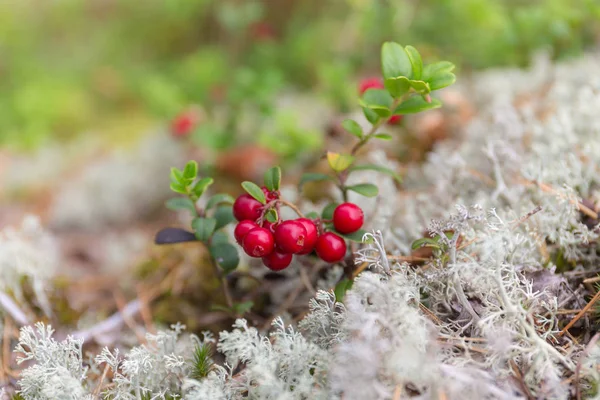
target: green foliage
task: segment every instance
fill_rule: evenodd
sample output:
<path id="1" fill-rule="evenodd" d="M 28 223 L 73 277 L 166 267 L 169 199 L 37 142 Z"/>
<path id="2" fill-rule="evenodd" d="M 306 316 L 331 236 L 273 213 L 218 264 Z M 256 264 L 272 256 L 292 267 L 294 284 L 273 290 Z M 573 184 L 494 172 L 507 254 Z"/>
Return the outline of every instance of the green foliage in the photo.
<path id="1" fill-rule="evenodd" d="M 205 378 L 214 368 L 214 363 L 212 359 L 213 355 L 213 351 L 209 343 L 205 343 L 196 346 L 194 350 L 193 361 L 191 372 L 191 378 L 198 380 Z"/>
<path id="2" fill-rule="evenodd" d="M 260 187 L 254 183 L 249 181 L 244 181 L 241 185 L 244 190 L 251 196 L 258 201 L 263 204 L 266 204 L 266 198 L 264 193 Z"/>
<path id="3" fill-rule="evenodd" d="M 270 169 L 265 173 L 264 178 L 264 183 L 268 190 L 273 191 L 279 190 L 281 183 L 281 168 L 277 166 Z"/>

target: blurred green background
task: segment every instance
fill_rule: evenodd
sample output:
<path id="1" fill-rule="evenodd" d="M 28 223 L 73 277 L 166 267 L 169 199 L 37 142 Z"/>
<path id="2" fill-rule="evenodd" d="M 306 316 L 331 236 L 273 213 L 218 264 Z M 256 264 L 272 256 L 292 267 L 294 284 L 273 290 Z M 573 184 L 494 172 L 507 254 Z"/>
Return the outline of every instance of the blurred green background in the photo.
<path id="1" fill-rule="evenodd" d="M 294 116 L 278 115 L 274 108 L 283 91 L 309 92 L 336 112 L 343 112 L 355 107 L 356 83 L 360 76 L 378 73 L 380 42 L 391 40 L 416 46 L 427 61 L 443 58 L 456 62 L 460 74 L 492 66 L 526 65 L 536 49 L 548 49 L 555 59 L 577 56 L 588 48 L 597 47 L 600 36 L 600 3 L 596 0 L 291 0 L 63 0 L 20 0 L 0 2 L 0 146 L 21 150 L 32 150 L 52 141 L 70 140 L 80 135 L 97 135 L 111 142 L 132 140 L 160 124 L 165 124 L 190 104 L 200 104 L 210 117 L 220 112 L 221 119 L 210 118 L 201 128 L 210 140 L 203 145 L 221 148 L 234 144 L 240 108 L 253 110 L 262 119 L 273 119 L 287 135 L 305 136 L 294 129 Z M 314 131 L 305 140 L 318 144 Z"/>

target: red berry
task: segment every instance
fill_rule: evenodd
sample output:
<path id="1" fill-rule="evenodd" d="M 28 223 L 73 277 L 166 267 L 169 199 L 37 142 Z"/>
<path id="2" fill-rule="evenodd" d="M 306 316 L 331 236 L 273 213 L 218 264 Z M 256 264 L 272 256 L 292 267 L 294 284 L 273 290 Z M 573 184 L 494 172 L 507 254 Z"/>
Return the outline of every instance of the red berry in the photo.
<path id="1" fill-rule="evenodd" d="M 334 263 L 340 261 L 344 258 L 347 249 L 345 241 L 342 238 L 335 234 L 330 232 L 327 232 L 320 236 L 317 241 L 315 247 L 316 252 L 319 257 L 323 260 L 330 263 Z"/>
<path id="2" fill-rule="evenodd" d="M 296 220 L 296 221 L 302 224 L 306 230 L 307 233 L 304 241 L 304 245 L 302 250 L 297 254 L 308 254 L 312 252 L 318 237 L 317 227 L 313 221 L 307 218 L 300 218 Z"/>
<path id="3" fill-rule="evenodd" d="M 243 239 L 249 231 L 253 229 L 258 227 L 258 225 L 254 222 L 249 220 L 245 220 L 240 222 L 236 225 L 234 232 L 234 236 L 238 244 L 242 244 L 243 240 Z"/>
<path id="4" fill-rule="evenodd" d="M 278 247 L 282 252 L 291 253 L 297 253 L 303 250 L 304 245 L 307 232 L 303 224 L 295 220 L 289 220 L 283 222 L 276 227 L 274 236 Z"/>
<path id="5" fill-rule="evenodd" d="M 174 118 L 174 119 L 171 123 L 171 127 L 172 135 L 176 137 L 180 137 L 187 136 L 196 126 L 199 118 L 197 114 L 191 111 L 185 111 Z"/>
<path id="6" fill-rule="evenodd" d="M 264 265 L 268 268 L 274 271 L 280 271 L 288 267 L 292 260 L 293 256 L 289 253 L 282 253 L 277 251 L 273 251 L 272 253 L 262 258 Z"/>
<path id="7" fill-rule="evenodd" d="M 248 232 L 243 239 L 242 245 L 245 252 L 252 257 L 263 257 L 272 253 L 274 249 L 274 239 L 272 234 L 266 228 L 257 227 Z"/>
<path id="8" fill-rule="evenodd" d="M 263 205 L 258 201 L 248 194 L 243 194 L 237 198 L 233 205 L 233 214 L 235 218 L 239 221 L 248 220 L 255 221 L 261 216 Z"/>
<path id="9" fill-rule="evenodd" d="M 384 89 L 384 85 L 383 84 L 379 78 L 368 78 L 361 81 L 359 87 L 359 92 L 362 96 L 362 94 L 369 89 Z"/>
<path id="10" fill-rule="evenodd" d="M 262 224 L 262 227 L 267 229 L 272 233 L 276 232 L 275 231 L 275 229 L 279 223 L 279 221 L 273 223 L 268 221 L 269 220 L 265 220 Z"/>
<path id="11" fill-rule="evenodd" d="M 270 191 L 264 186 L 261 188 L 265 196 L 266 200 L 267 203 L 277 199 L 279 198 L 279 193 L 276 191 Z"/>
<path id="12" fill-rule="evenodd" d="M 396 125 L 400 123 L 403 117 L 403 115 L 393 115 L 388 119 L 387 123 L 391 125 Z"/>
<path id="13" fill-rule="evenodd" d="M 349 234 L 358 231 L 362 227 L 364 220 L 364 215 L 362 209 L 353 203 L 343 203 L 336 207 L 333 214 L 333 222 L 335 230 L 343 234 Z"/>

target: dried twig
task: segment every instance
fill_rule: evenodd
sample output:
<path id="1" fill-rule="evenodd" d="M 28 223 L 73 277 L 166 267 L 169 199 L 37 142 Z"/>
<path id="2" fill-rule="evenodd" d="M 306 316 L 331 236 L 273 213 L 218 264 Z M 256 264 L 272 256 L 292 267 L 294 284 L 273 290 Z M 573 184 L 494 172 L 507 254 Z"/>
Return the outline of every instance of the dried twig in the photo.
<path id="1" fill-rule="evenodd" d="M 558 336 L 561 336 L 577 322 L 580 318 L 584 316 L 587 311 L 600 299 L 600 291 L 598 291 L 594 296 L 578 314 L 558 333 Z"/>

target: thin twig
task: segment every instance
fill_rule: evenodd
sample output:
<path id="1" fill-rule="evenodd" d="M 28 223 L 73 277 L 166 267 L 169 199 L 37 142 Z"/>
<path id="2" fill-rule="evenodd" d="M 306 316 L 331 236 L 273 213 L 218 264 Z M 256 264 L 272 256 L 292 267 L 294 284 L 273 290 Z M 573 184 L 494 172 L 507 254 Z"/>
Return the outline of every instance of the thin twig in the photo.
<path id="1" fill-rule="evenodd" d="M 600 332 L 597 332 L 592 338 L 580 355 L 575 371 L 575 375 L 576 396 L 577 400 L 581 400 L 581 389 L 579 381 L 580 373 L 583 364 L 583 360 L 587 357 L 592 348 L 600 338 Z"/>
<path id="2" fill-rule="evenodd" d="M 577 322 L 587 311 L 588 310 L 600 299 L 600 291 L 598 291 L 594 296 L 578 314 L 558 333 L 558 336 L 561 336 Z"/>
<path id="3" fill-rule="evenodd" d="M 130 302 L 119 311 L 115 313 L 105 320 L 87 329 L 75 332 L 71 335 L 75 338 L 82 339 L 85 341 L 92 339 L 104 333 L 112 331 L 121 326 L 124 322 L 124 317 L 130 318 L 141 310 L 141 302 L 137 299 Z"/>
<path id="4" fill-rule="evenodd" d="M 533 395 L 528 387 L 525 382 L 522 374 L 516 363 L 512 360 L 510 360 L 510 362 L 511 368 L 523 392 L 527 398 L 527 399 L 531 400 L 535 400 L 536 399 Z"/>
<path id="5" fill-rule="evenodd" d="M 301 218 L 305 218 L 304 214 L 293 204 L 285 200 L 281 199 L 280 198 L 277 202 L 290 208 Z"/>
<path id="6" fill-rule="evenodd" d="M 102 387 L 102 386 L 107 374 L 110 367 L 109 363 L 108 365 L 107 363 L 106 365 L 101 376 L 100 380 L 98 384 L 94 390 L 92 394 L 95 398 L 98 395 Z"/>
<path id="7" fill-rule="evenodd" d="M 403 385 L 399 384 L 397 386 L 396 384 L 393 394 L 393 400 L 400 400 L 402 395 L 403 387 Z"/>
<path id="8" fill-rule="evenodd" d="M 0 292 L 0 306 L 18 323 L 22 326 L 32 324 L 27 316 L 19 307 L 8 295 L 3 292 Z"/>

